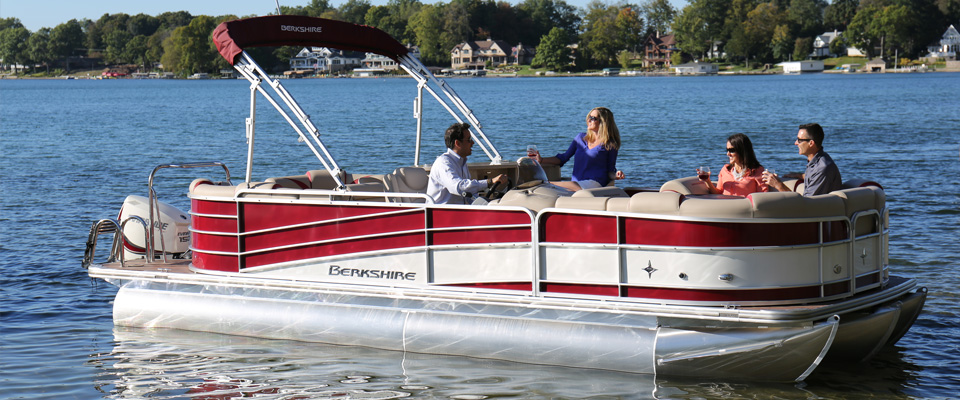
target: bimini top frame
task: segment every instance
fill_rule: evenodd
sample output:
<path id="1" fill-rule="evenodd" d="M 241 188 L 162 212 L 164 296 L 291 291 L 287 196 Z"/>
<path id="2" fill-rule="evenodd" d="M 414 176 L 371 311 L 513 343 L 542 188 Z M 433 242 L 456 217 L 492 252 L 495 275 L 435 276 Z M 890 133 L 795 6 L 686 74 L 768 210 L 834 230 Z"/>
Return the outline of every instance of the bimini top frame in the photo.
<path id="1" fill-rule="evenodd" d="M 246 131 L 248 147 L 246 182 L 251 182 L 254 142 L 256 97 L 257 91 L 273 105 L 306 143 L 342 189 L 345 185 L 340 180 L 340 168 L 320 138 L 318 129 L 292 96 L 278 81 L 271 78 L 249 55 L 244 49 L 248 47 L 275 46 L 315 46 L 376 53 L 393 59 L 418 82 L 417 98 L 414 103 L 414 116 L 417 120 L 416 144 L 414 164 L 419 165 L 422 130 L 422 103 L 424 90 L 434 97 L 458 122 L 469 122 L 473 128 L 473 136 L 480 138 L 477 143 L 494 164 L 500 164 L 502 157 L 482 130 L 482 125 L 453 89 L 443 81 L 433 76 L 426 67 L 401 44 L 384 32 L 376 28 L 327 19 L 301 16 L 279 15 L 252 18 L 223 22 L 213 32 L 213 40 L 221 56 L 233 65 L 251 84 L 250 116 L 246 120 Z M 266 82 L 283 104 L 278 103 L 261 84 Z M 446 100 L 437 93 L 443 93 Z"/>

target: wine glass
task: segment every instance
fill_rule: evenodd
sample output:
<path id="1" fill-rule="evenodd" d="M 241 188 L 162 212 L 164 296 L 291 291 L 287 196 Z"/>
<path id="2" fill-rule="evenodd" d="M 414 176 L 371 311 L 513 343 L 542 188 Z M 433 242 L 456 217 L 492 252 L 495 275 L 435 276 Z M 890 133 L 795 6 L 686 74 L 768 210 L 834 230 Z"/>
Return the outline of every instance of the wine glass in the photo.
<path id="1" fill-rule="evenodd" d="M 534 158 L 539 154 L 538 150 L 536 145 L 528 145 L 527 148 L 527 157 Z"/>
<path id="2" fill-rule="evenodd" d="M 698 178 L 702 181 L 705 181 L 710 179 L 710 168 L 707 166 L 701 166 L 697 168 L 697 174 Z"/>

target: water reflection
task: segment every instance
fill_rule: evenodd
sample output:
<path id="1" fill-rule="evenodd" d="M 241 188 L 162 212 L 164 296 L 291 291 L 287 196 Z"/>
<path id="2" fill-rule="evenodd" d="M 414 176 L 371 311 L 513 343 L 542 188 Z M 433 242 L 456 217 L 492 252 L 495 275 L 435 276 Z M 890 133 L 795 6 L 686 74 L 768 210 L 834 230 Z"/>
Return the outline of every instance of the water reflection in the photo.
<path id="1" fill-rule="evenodd" d="M 103 365 L 95 380 L 95 385 L 110 398 L 152 397 L 163 398 L 228 399 L 242 397 L 282 399 L 391 399 L 409 397 L 472 399 L 512 397 L 614 398 L 659 396 L 653 376 L 542 366 L 448 356 L 422 355 L 355 347 L 240 337 L 196 332 L 116 327 L 114 331 L 115 341 L 113 352 L 107 355 L 96 355 L 89 365 Z"/>
<path id="2" fill-rule="evenodd" d="M 689 380 L 605 371 L 534 365 L 462 357 L 415 354 L 356 347 L 241 337 L 188 331 L 115 327 L 113 351 L 109 354 L 93 354 L 87 364 L 99 371 L 93 383 L 106 398 L 158 398 L 229 399 L 245 397 L 273 399 L 365 399 L 429 398 L 472 399 L 509 398 L 721 398 L 733 397 L 854 399 L 867 395 L 877 398 L 905 398 L 918 389 L 915 385 L 923 381 L 920 367 L 905 360 L 906 354 L 897 348 L 888 349 L 866 364 L 823 365 L 804 383 L 771 383 Z M 884 376 L 883 381 L 863 378 L 871 376 Z"/>

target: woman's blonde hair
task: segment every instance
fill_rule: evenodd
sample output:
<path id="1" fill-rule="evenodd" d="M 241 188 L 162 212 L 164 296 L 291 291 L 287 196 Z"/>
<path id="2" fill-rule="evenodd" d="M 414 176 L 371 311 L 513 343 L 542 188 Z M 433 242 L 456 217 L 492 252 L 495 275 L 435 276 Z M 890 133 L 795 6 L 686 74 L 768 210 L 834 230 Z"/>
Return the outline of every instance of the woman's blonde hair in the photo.
<path id="1" fill-rule="evenodd" d="M 589 112 L 587 118 L 594 110 L 598 111 L 600 118 L 600 126 L 597 132 L 598 137 L 604 144 L 605 150 L 619 150 L 621 143 L 620 134 L 614 119 L 612 111 L 605 107 L 596 107 Z"/>

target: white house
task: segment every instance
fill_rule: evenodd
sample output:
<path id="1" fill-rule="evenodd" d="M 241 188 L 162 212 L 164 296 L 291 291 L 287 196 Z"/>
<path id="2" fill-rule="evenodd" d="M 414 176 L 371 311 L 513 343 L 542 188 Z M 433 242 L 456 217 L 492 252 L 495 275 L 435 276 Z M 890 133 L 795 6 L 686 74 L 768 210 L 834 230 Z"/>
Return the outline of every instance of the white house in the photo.
<path id="1" fill-rule="evenodd" d="M 817 60 L 806 60 L 802 61 L 783 62 L 776 65 L 781 65 L 785 74 L 813 72 L 822 72 L 824 69 L 824 62 Z"/>
<path id="2" fill-rule="evenodd" d="M 316 73 L 335 73 L 346 70 L 351 70 L 356 67 L 360 66 L 364 53 L 331 49 L 324 47 L 311 47 L 309 48 L 303 48 L 295 57 L 291 58 L 289 62 L 291 71 L 308 71 L 312 70 Z"/>
<path id="3" fill-rule="evenodd" d="M 717 64 L 709 63 L 691 62 L 693 63 L 687 63 L 671 67 L 677 75 L 693 75 L 716 74 L 718 73 L 718 68 Z"/>
<path id="4" fill-rule="evenodd" d="M 822 57 L 835 57 L 838 55 L 831 53 L 829 47 L 831 42 L 839 37 L 840 33 L 836 29 L 832 32 L 825 32 L 814 39 L 813 46 L 813 52 L 809 55 L 811 58 Z"/>
<path id="5" fill-rule="evenodd" d="M 950 25 L 942 37 L 940 41 L 929 46 L 928 49 L 930 53 L 927 57 L 942 58 L 950 60 L 955 60 L 960 52 L 960 34 L 954 26 Z"/>

